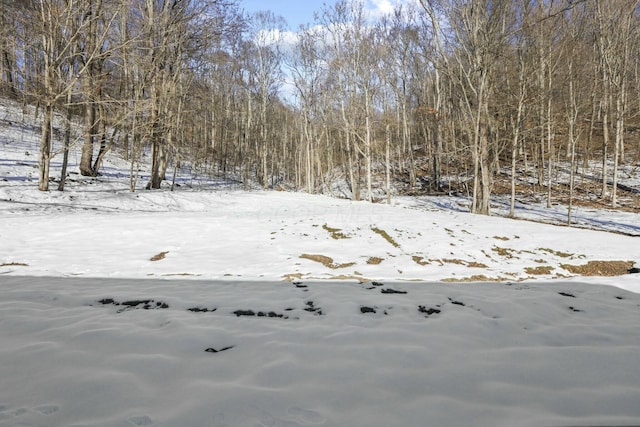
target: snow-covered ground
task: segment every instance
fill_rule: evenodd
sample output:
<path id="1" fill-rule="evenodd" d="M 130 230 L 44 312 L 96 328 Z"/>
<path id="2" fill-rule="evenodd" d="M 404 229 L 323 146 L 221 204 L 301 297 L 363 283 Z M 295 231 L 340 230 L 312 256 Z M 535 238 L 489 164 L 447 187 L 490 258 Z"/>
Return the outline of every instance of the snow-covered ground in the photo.
<path id="1" fill-rule="evenodd" d="M 564 223 L 567 208 L 518 205 L 518 220 L 467 214 L 467 199 L 452 197 L 396 198 L 392 206 L 286 192 L 243 191 L 231 182 L 181 175 L 177 190 L 144 191 L 144 170 L 135 193 L 129 191 L 128 164 L 110 154 L 100 177 L 87 179 L 76 174 L 79 155 L 72 152 L 69 182 L 64 192 L 37 192 L 37 128 L 15 109 L 4 109 L 0 131 L 0 426 L 306 426 L 436 426 L 640 425 L 640 275 L 622 273 L 640 259 L 639 214 L 579 208 L 573 215 L 583 230 L 533 221 Z M 52 176 L 58 177 L 60 155 L 53 160 Z M 505 208 L 496 202 L 495 213 L 502 214 Z"/>

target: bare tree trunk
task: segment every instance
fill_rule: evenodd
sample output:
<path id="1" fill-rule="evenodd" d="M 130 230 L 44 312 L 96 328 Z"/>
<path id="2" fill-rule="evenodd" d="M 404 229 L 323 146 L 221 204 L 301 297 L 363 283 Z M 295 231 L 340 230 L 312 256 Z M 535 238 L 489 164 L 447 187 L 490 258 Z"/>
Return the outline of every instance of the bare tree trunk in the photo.
<path id="1" fill-rule="evenodd" d="M 391 134 L 390 127 L 388 124 L 386 127 L 385 149 L 386 148 L 385 152 L 386 172 L 386 188 L 387 204 L 391 205 L 391 161 L 390 156 Z"/>
<path id="2" fill-rule="evenodd" d="M 369 104 L 368 94 L 364 94 L 367 99 L 365 101 L 365 108 L 366 112 L 365 121 L 365 158 L 366 170 L 367 194 L 367 199 L 370 203 L 373 202 L 372 183 L 372 170 L 371 129 L 370 107 Z"/>
<path id="3" fill-rule="evenodd" d="M 72 118 L 71 110 L 70 106 L 72 101 L 72 93 L 70 90 L 67 95 L 66 117 L 64 138 L 63 157 L 61 172 L 58 187 L 58 191 L 64 191 L 66 180 L 69 152 L 70 147 Z M 70 67 L 69 76 L 71 80 L 72 77 L 72 67 Z"/>
<path id="4" fill-rule="evenodd" d="M 52 130 L 54 109 L 51 102 L 47 101 L 44 106 L 43 111 L 43 119 L 41 127 L 41 138 L 39 154 L 39 182 L 38 187 L 40 191 L 49 191 L 49 177 L 50 163 L 52 148 Z"/>
<path id="5" fill-rule="evenodd" d="M 520 132 L 522 124 L 522 118 L 524 109 L 527 90 L 525 84 L 525 67 L 520 58 L 519 86 L 520 94 L 518 101 L 515 123 L 513 123 L 513 133 L 511 155 L 511 187 L 510 210 L 510 217 L 515 218 L 515 207 L 516 185 L 516 169 L 520 136 Z"/>
<path id="6" fill-rule="evenodd" d="M 607 160 L 608 156 L 609 136 L 609 108 L 610 102 L 609 89 L 609 83 L 604 80 L 604 94 L 602 102 L 603 116 L 603 134 L 602 157 L 602 182 L 601 197 L 603 198 L 607 197 L 608 191 L 608 165 Z"/>
<path id="7" fill-rule="evenodd" d="M 573 202 L 574 196 L 575 174 L 576 164 L 575 153 L 576 141 L 575 130 L 578 114 L 578 110 L 574 87 L 573 64 L 573 60 L 571 60 L 569 66 L 569 74 L 570 78 L 569 83 L 569 98 L 570 106 L 568 110 L 568 136 L 570 151 L 570 187 L 567 219 L 567 223 L 570 227 L 572 223 Z"/>

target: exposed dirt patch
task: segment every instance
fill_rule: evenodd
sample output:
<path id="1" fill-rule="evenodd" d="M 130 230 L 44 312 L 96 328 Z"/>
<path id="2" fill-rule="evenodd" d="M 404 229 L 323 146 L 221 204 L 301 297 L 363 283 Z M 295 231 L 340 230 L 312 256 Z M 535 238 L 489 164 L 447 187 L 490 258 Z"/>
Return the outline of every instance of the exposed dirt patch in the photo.
<path id="1" fill-rule="evenodd" d="M 164 259 L 169 252 L 170 251 L 164 251 L 155 255 L 150 258 L 150 261 L 158 261 Z"/>
<path id="2" fill-rule="evenodd" d="M 371 227 L 371 230 L 382 237 L 389 243 L 393 246 L 397 248 L 401 247 L 400 246 L 385 230 L 380 229 L 376 227 Z"/>
<path id="3" fill-rule="evenodd" d="M 30 266 L 27 263 L 15 262 L 12 262 L 8 263 L 4 263 L 0 264 L 0 267 L 10 267 L 23 266 L 23 267 Z"/>
<path id="4" fill-rule="evenodd" d="M 493 236 L 493 238 L 499 240 L 506 241 L 511 240 L 507 237 L 501 236 Z"/>
<path id="5" fill-rule="evenodd" d="M 550 275 L 552 270 L 554 270 L 554 268 L 550 266 L 539 266 L 535 267 L 527 267 L 525 268 L 525 272 L 530 275 Z"/>
<path id="6" fill-rule="evenodd" d="M 339 264 L 335 264 L 333 259 L 327 256 L 316 254 L 302 254 L 299 258 L 308 259 L 322 264 L 326 267 L 333 269 L 337 269 L 350 267 L 356 264 L 355 262 Z"/>
<path id="7" fill-rule="evenodd" d="M 382 263 L 383 259 L 384 258 L 374 257 L 369 257 L 366 262 L 370 265 L 378 265 Z"/>
<path id="8" fill-rule="evenodd" d="M 586 264 L 578 265 L 562 264 L 561 267 L 574 274 L 585 276 L 616 276 L 628 274 L 628 271 L 633 267 L 634 263 L 633 261 L 590 261 Z"/>

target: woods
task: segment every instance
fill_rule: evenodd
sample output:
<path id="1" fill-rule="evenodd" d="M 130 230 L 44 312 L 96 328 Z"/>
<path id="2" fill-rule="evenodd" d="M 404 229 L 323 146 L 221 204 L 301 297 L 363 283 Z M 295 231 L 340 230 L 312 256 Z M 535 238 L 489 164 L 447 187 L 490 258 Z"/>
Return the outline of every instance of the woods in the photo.
<path id="1" fill-rule="evenodd" d="M 39 189 L 49 190 L 51 158 L 64 155 L 73 146 L 82 146 L 81 174 L 97 177 L 104 153 L 117 149 L 131 164 L 131 191 L 136 191 L 139 166 L 144 163 L 151 171 L 147 189 L 160 189 L 170 173 L 186 163 L 201 173 L 238 179 L 268 188 L 335 194 L 356 200 L 390 200 L 392 191 L 407 194 L 457 192 L 471 196 L 473 213 L 488 214 L 493 193 L 510 194 L 512 215 L 519 192 L 546 193 L 548 203 L 559 197 L 572 203 L 577 179 L 599 181 L 598 197 L 617 208 L 620 164 L 640 161 L 640 0 L 421 0 L 401 6 L 388 16 L 370 16 L 363 2 L 341 0 L 317 10 L 316 21 L 290 32 L 282 19 L 267 11 L 247 16 L 235 0 L 0 0 L 0 87 L 2 95 L 35 106 L 40 120 Z M 53 119 L 56 114 L 82 128 L 82 134 L 72 138 L 69 129 L 55 129 Z M 65 169 L 57 187 L 64 189 Z"/>

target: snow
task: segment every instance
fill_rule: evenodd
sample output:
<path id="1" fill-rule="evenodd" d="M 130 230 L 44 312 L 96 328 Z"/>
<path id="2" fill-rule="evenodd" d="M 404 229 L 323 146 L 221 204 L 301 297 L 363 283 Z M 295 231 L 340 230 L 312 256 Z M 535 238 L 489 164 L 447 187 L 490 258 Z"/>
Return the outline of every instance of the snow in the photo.
<path id="1" fill-rule="evenodd" d="M 501 426 L 640 425 L 640 281 L 638 275 L 579 277 L 566 267 L 594 261 L 639 261 L 640 257 L 638 214 L 580 208 L 573 214 L 583 229 L 530 221 L 564 222 L 566 206 L 518 205 L 518 221 L 501 217 L 507 211 L 497 198 L 493 217 L 468 215 L 465 197 L 396 198 L 391 206 L 296 193 L 243 191 L 230 181 L 182 175 L 177 190 L 144 191 L 144 169 L 136 193 L 129 192 L 128 165 L 111 153 L 99 178 L 87 178 L 72 174 L 64 192 L 37 192 L 37 128 L 15 109 L 5 108 L 0 131 L 0 426 L 275 426 Z M 58 177 L 59 157 L 55 157 L 51 175 Z M 70 171 L 77 171 L 78 154 L 74 151 Z"/>

